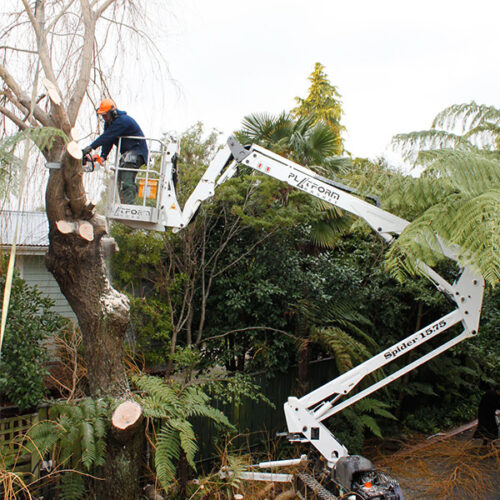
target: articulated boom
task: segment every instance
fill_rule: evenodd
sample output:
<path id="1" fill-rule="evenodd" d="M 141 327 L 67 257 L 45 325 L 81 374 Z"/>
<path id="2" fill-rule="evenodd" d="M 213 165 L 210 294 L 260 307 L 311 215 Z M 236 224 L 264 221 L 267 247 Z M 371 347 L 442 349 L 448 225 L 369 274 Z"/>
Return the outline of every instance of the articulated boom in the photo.
<path id="1" fill-rule="evenodd" d="M 348 454 L 346 449 L 321 422 L 407 373 L 464 340 L 476 334 L 478 330 L 484 287 L 484 279 L 465 268 L 455 283 L 450 284 L 432 269 L 421 262 L 420 268 L 440 291 L 446 294 L 456 304 L 456 309 L 416 332 L 328 383 L 301 398 L 290 397 L 284 406 L 289 435 L 292 441 L 311 443 L 332 467 L 339 458 Z M 235 139 L 230 138 L 228 144 L 238 162 L 284 182 L 362 218 L 383 238 L 390 243 L 402 232 L 409 222 L 385 211 L 374 205 L 347 192 L 342 186 L 320 176 L 308 169 L 258 146 L 252 145 L 247 152 Z M 359 383 L 366 376 L 449 329 L 458 323 L 462 323 L 463 332 L 435 349 L 341 403 L 337 404 L 338 400 L 352 391 Z M 442 244 L 443 255 L 456 261 L 456 252 Z"/>
<path id="2" fill-rule="evenodd" d="M 338 412 L 477 333 L 484 290 L 484 279 L 466 268 L 454 283 L 450 284 L 432 269 L 420 262 L 420 270 L 456 305 L 454 310 L 347 372 L 301 398 L 289 397 L 284 406 L 290 441 L 311 443 L 326 460 L 331 469 L 339 459 L 348 455 L 347 450 L 321 422 Z M 409 222 L 390 213 L 352 194 L 352 189 L 322 177 L 308 169 L 257 145 L 244 148 L 234 137 L 230 137 L 225 147 L 216 155 L 181 211 L 175 193 L 171 161 L 164 162 L 170 169 L 160 175 L 160 195 L 156 220 L 141 222 L 134 219 L 133 226 L 161 230 L 171 227 L 177 232 L 188 225 L 203 201 L 213 196 L 216 187 L 235 175 L 240 164 L 282 181 L 359 217 L 365 221 L 389 244 L 399 236 Z M 376 383 L 338 404 L 338 400 L 352 391 L 364 377 L 441 334 L 458 323 L 462 324 L 463 332 Z M 444 256 L 456 261 L 456 250 L 441 243 Z M 111 204 L 108 217 L 120 212 L 120 206 Z M 128 211 L 135 206 L 125 206 Z"/>

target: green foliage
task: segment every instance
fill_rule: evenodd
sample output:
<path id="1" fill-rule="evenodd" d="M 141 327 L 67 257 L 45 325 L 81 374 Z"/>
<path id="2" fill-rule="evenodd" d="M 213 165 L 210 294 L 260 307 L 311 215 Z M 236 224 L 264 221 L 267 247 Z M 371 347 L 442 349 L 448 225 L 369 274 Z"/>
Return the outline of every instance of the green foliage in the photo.
<path id="1" fill-rule="evenodd" d="M 334 433 L 347 447 L 351 454 L 362 453 L 364 437 L 368 433 L 372 434 L 378 437 L 382 437 L 382 432 L 379 423 L 379 419 L 392 420 L 396 420 L 393 414 L 387 410 L 389 405 L 373 398 L 364 398 L 354 405 L 343 410 L 341 414 L 334 415 L 328 422 L 328 426 Z"/>
<path id="2" fill-rule="evenodd" d="M 164 364 L 169 354 L 170 342 L 172 332 L 171 315 L 170 307 L 160 297 L 152 296 L 146 299 L 141 297 L 131 297 L 131 316 L 132 328 L 135 334 L 135 341 L 132 347 L 134 352 L 143 356 L 146 363 L 150 366 L 158 366 Z"/>
<path id="3" fill-rule="evenodd" d="M 255 114 L 247 116 L 243 119 L 242 129 L 236 134 L 241 143 L 255 143 L 265 147 L 304 166 L 312 166 L 325 164 L 325 160 L 335 156 L 339 139 L 329 126 L 321 121 L 317 121 L 312 117 L 306 116 L 295 119 L 288 113 L 284 112 L 277 116 L 266 114 Z"/>
<path id="4" fill-rule="evenodd" d="M 250 142 L 259 144 L 302 165 L 307 166 L 323 175 L 332 176 L 334 172 L 346 167 L 346 160 L 337 158 L 340 138 L 338 131 L 308 112 L 295 118 L 286 112 L 276 117 L 268 114 L 254 114 L 244 118 L 241 131 L 237 135 L 240 141 L 244 143 Z M 352 218 L 333 206 L 307 194 L 296 191 L 283 183 L 263 178 L 260 183 L 258 192 L 263 192 L 267 185 L 273 190 L 266 196 L 286 202 L 280 207 L 283 211 L 287 205 L 298 207 L 291 215 L 296 225 L 300 218 L 310 227 L 310 238 L 317 245 L 323 247 L 331 247 L 341 234 L 345 233 L 352 225 Z M 278 193 L 285 195 L 279 198 Z M 258 193 L 252 195 L 257 198 Z M 256 198 L 261 203 L 262 199 Z"/>
<path id="5" fill-rule="evenodd" d="M 321 121 L 327 124 L 337 137 L 335 150 L 335 154 L 343 154 L 343 142 L 341 134 L 346 128 L 340 123 L 343 113 L 342 105 L 337 88 L 330 83 L 327 76 L 324 72 L 324 66 L 317 62 L 312 73 L 308 78 L 311 83 L 308 96 L 305 98 L 295 97 L 298 106 L 291 111 L 296 118 L 307 117 L 312 117 L 315 123 Z"/>
<path id="6" fill-rule="evenodd" d="M 4 399 L 23 410 L 35 407 L 38 403 L 42 401 L 46 393 L 44 382 L 47 371 L 45 364 L 48 359 L 47 348 L 43 341 L 64 325 L 65 320 L 52 311 L 53 301 L 45 296 L 35 287 L 31 287 L 22 279 L 15 275 L 13 279 L 6 329 L 0 360 L 0 393 Z M 5 284 L 5 275 L 0 275 L 0 302 L 3 298 Z"/>
<path id="7" fill-rule="evenodd" d="M 192 386 L 182 386 L 170 381 L 156 377 L 143 375 L 133 377 L 133 381 L 142 393 L 138 399 L 144 410 L 144 415 L 155 421 L 157 430 L 155 437 L 155 466 L 157 475 L 161 485 L 166 491 L 175 478 L 176 472 L 176 465 L 183 453 L 188 464 L 195 470 L 194 458 L 198 448 L 195 435 L 189 418 L 197 416 L 207 418 L 218 424 L 231 428 L 231 425 L 223 413 L 209 405 L 209 397 L 200 387 Z"/>
<path id="8" fill-rule="evenodd" d="M 111 264 L 116 286 L 129 295 L 131 302 L 131 332 L 133 339 L 133 352 L 144 358 L 148 366 L 156 366 L 164 364 L 174 351 L 178 341 L 183 345 L 192 343 L 192 338 L 179 337 L 179 329 L 193 331 L 196 319 L 192 314 L 202 262 L 199 253 L 202 249 L 205 227 L 205 218 L 211 216 L 213 203 L 209 201 L 200 209 L 200 214 L 189 227 L 179 234 L 144 231 L 134 231 L 119 224 L 113 225 L 113 234 L 119 245 L 121 251 L 113 256 Z M 182 206 L 208 165 L 209 161 L 218 148 L 216 131 L 205 136 L 202 124 L 198 123 L 186 131 L 181 138 L 181 147 L 182 153 L 178 161 L 179 179 L 177 195 Z"/>
<path id="9" fill-rule="evenodd" d="M 500 149 L 500 111 L 493 106 L 479 105 L 473 101 L 470 103 L 453 105 L 440 112 L 434 119 L 432 125 L 432 129 L 453 130 L 457 130 L 463 134 L 472 142 L 486 132 L 487 136 L 492 137 L 496 143 L 496 149 Z"/>
<path id="10" fill-rule="evenodd" d="M 331 327 L 327 328 L 314 328 L 312 332 L 311 339 L 315 342 L 322 345 L 326 351 L 334 355 L 336 364 L 340 374 L 360 363 L 371 357 L 369 350 L 359 341 L 358 341 L 342 329 L 337 327 Z"/>
<path id="11" fill-rule="evenodd" d="M 75 473 L 66 473 L 62 475 L 58 488 L 57 488 L 60 500 L 73 500 L 84 499 L 87 491 L 84 480 L 82 475 Z"/>
<path id="12" fill-rule="evenodd" d="M 302 321 L 306 334 L 312 334 L 311 355 L 314 359 L 333 352 L 339 374 L 367 358 L 382 346 L 389 346 L 450 309 L 440 294 L 425 280 L 413 277 L 402 285 L 387 275 L 383 257 L 387 247 L 359 223 L 351 228 L 352 219 L 339 220 L 338 214 L 329 213 L 309 195 L 292 189 L 282 183 L 242 168 L 238 177 L 225 183 L 208 203 L 203 204 L 196 219 L 183 233 L 154 235 L 155 240 L 149 243 L 147 235 L 122 231 L 120 247 L 126 249 L 117 272 L 127 290 L 140 295 L 136 325 L 145 331 L 144 338 L 165 332 L 153 341 L 171 349 L 168 359 L 180 370 L 175 374 L 188 382 L 199 369 L 201 379 L 215 365 L 224 365 L 236 376 L 203 386 L 212 394 L 241 403 L 240 394 L 252 394 L 257 388 L 246 383 L 248 371 L 265 369 L 267 375 L 288 370 L 296 358 L 295 326 L 301 301 L 308 301 L 310 312 L 320 311 Z M 359 160 L 351 164 L 334 161 L 329 133 L 310 133 L 314 125 L 310 117 L 297 120 L 285 113 L 280 116 L 254 115 L 247 117 L 239 138 L 244 142 L 257 142 L 300 163 L 313 163 L 315 171 L 341 176 L 346 185 L 356 185 L 363 195 L 376 192 L 392 212 L 418 222 L 423 213 L 456 198 L 481 196 L 497 175 L 495 156 L 478 153 L 476 147 L 419 156 L 428 169 L 420 179 L 407 178 L 382 164 Z M 392 425 L 389 409 L 403 419 L 415 413 L 416 407 L 436 405 L 451 414 L 456 396 L 470 397 L 479 378 L 494 377 L 496 360 L 494 327 L 496 319 L 494 301 L 486 320 L 493 326 L 485 341 L 478 337 L 465 351 L 458 347 L 378 392 L 378 399 L 344 411 L 338 426 L 350 448 L 349 434 L 358 447 L 365 432 L 380 433 Z M 185 389 L 162 380 L 164 397 L 151 391 L 149 412 L 161 441 L 157 455 L 162 480 L 166 485 L 173 479 L 177 460 L 193 456 L 193 435 L 180 422 L 186 421 L 184 410 L 169 407 Z M 197 182 L 209 159 L 203 151 L 217 147 L 211 142 L 204 147 L 201 127 L 194 128 L 182 149 L 179 168 L 181 196 L 185 197 Z M 440 273 L 450 277 L 457 271 L 445 262 L 440 261 L 436 258 Z M 323 225 L 324 235 L 313 240 L 329 250 L 311 244 L 313 227 Z M 196 345 L 194 332 L 198 327 L 203 351 L 175 347 Z M 464 165 L 463 169 L 448 166 L 447 154 Z M 409 363 L 407 357 L 394 361 L 394 371 Z M 137 254 L 140 267 L 133 269 L 129 256 Z M 464 169 L 474 154 L 473 168 Z M 431 348 L 430 344 L 419 347 L 424 353 Z M 433 212 L 434 220 L 442 214 Z"/>
<path id="13" fill-rule="evenodd" d="M 262 389 L 258 384 L 254 383 L 252 377 L 244 373 L 236 372 L 231 376 L 222 380 L 214 379 L 207 382 L 207 390 L 214 399 L 223 402 L 230 402 L 234 407 L 238 407 L 244 403 L 245 399 L 257 402 L 263 402 L 275 409 L 276 405 L 261 393 Z"/>
<path id="14" fill-rule="evenodd" d="M 387 256 L 389 268 L 394 275 L 400 278 L 406 273 L 416 273 L 416 260 L 422 260 L 432 266 L 442 257 L 441 245 L 437 235 L 449 246 L 457 245 L 459 249 L 458 258 L 461 265 L 470 267 L 483 276 L 486 282 L 494 286 L 500 279 L 500 238 L 498 227 L 500 216 L 500 158 L 498 151 L 500 132 L 500 111 L 492 107 L 478 106 L 473 102 L 469 104 L 451 106 L 442 112 L 434 119 L 433 126 L 444 128 L 401 135 L 394 137 L 394 144 L 408 158 L 425 168 L 419 180 L 407 178 L 400 186 L 404 189 L 396 190 L 391 186 L 393 203 L 396 196 L 400 205 L 419 205 L 421 209 L 414 221 L 404 231 Z"/>
<path id="15" fill-rule="evenodd" d="M 433 434 L 451 429 L 458 424 L 469 422 L 477 418 L 477 410 L 481 394 L 482 393 L 477 390 L 466 398 L 461 395 L 448 396 L 445 404 L 436 405 L 434 404 L 423 404 L 419 405 L 411 412 L 407 413 L 401 423 L 402 427 L 406 430 L 415 431 L 427 434 Z"/>
<path id="16" fill-rule="evenodd" d="M 42 460 L 48 455 L 60 466 L 72 470 L 63 473 L 58 487 L 60 491 L 61 498 L 77 500 L 84 497 L 86 490 L 83 476 L 77 471 L 92 472 L 105 463 L 106 441 L 109 420 L 111 411 L 109 402 L 101 399 L 97 400 L 87 398 L 77 403 L 56 404 L 49 409 L 49 420 L 40 422 L 31 429 L 28 434 L 29 439 L 28 450 L 39 455 Z"/>

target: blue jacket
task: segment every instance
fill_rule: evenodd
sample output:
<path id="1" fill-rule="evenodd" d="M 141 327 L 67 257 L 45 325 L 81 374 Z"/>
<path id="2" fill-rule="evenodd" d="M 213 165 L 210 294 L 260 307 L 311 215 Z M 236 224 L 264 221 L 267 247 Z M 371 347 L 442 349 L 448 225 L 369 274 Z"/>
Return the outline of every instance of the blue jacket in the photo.
<path id="1" fill-rule="evenodd" d="M 101 146 L 101 157 L 106 159 L 113 145 L 118 146 L 118 141 L 119 137 L 128 136 L 136 136 L 145 137 L 138 123 L 124 111 L 116 110 L 117 116 L 111 123 L 105 123 L 104 127 L 104 131 L 90 146 L 93 150 Z M 120 150 L 122 154 L 128 151 L 132 151 L 139 155 L 143 156 L 145 162 L 147 163 L 148 159 L 148 152 L 147 145 L 145 140 L 131 139 L 122 139 Z"/>

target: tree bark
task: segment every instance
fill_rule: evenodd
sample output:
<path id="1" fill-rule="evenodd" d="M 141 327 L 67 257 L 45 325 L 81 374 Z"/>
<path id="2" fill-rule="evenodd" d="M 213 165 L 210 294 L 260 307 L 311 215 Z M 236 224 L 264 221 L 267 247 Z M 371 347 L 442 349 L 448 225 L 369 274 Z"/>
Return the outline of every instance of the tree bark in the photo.
<path id="1" fill-rule="evenodd" d="M 46 204 L 49 223 L 49 248 L 46 258 L 46 265 L 55 278 L 77 317 L 82 334 L 87 364 L 90 395 L 94 398 L 109 396 L 120 399 L 131 395 L 124 362 L 124 342 L 130 316 L 128 298 L 114 289 L 109 281 L 101 247 L 101 239 L 107 232 L 101 216 L 94 215 L 87 209 L 88 205 L 81 180 L 81 163 L 67 154 L 63 154 L 62 169 L 51 171 L 46 192 Z M 134 500 L 140 497 L 140 472 L 143 465 L 144 433 L 137 430 L 124 440 L 109 432 L 106 463 L 98 474 L 106 480 L 95 482 L 95 497 L 103 500 L 113 499 Z M 93 239 L 86 237 L 77 229 L 89 224 L 93 231 Z M 54 161 L 60 156 L 61 149 L 51 151 Z M 76 229 L 73 231 L 60 231 L 61 227 Z"/>

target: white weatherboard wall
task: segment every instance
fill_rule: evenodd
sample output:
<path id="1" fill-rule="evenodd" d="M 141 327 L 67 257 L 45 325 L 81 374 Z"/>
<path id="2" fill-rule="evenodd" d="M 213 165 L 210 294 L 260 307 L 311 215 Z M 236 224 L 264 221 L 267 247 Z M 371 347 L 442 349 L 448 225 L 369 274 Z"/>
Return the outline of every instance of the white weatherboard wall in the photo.
<path id="1" fill-rule="evenodd" d="M 17 267 L 21 276 L 28 284 L 32 286 L 36 285 L 43 294 L 54 300 L 54 305 L 53 310 L 59 314 L 65 317 L 76 321 L 76 317 L 69 304 L 61 292 L 59 286 L 53 277 L 46 269 L 43 255 L 21 255 L 17 257 Z"/>
<path id="2" fill-rule="evenodd" d="M 17 234 L 16 267 L 21 277 L 30 285 L 36 285 L 42 293 L 55 301 L 55 311 L 76 322 L 76 317 L 55 280 L 45 267 L 44 257 L 48 247 L 48 222 L 45 212 L 21 212 L 4 210 L 0 212 L 0 252 L 8 254 L 12 246 L 17 226 Z"/>

